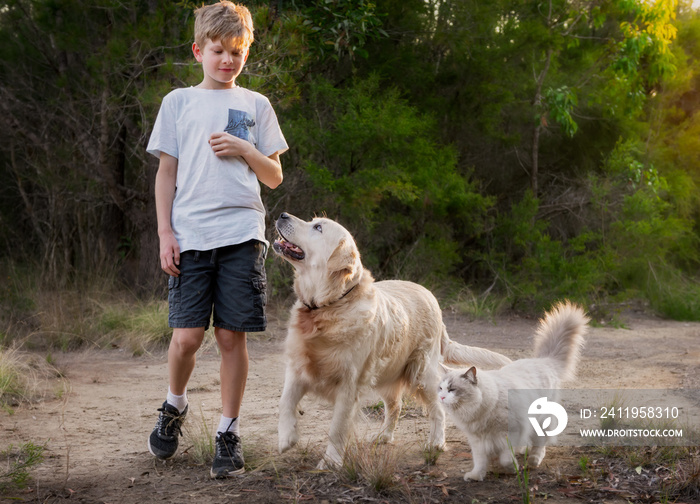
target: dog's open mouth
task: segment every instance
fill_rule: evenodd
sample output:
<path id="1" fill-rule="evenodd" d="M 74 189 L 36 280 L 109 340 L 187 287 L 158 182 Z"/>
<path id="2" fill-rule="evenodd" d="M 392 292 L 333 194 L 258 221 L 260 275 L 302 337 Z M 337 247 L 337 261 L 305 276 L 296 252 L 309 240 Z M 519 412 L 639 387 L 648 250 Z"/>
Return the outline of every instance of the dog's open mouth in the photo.
<path id="1" fill-rule="evenodd" d="M 293 243 L 286 241 L 282 236 L 273 243 L 273 247 L 276 252 L 280 254 L 291 258 L 295 260 L 303 260 L 305 256 L 305 252 L 298 246 Z"/>

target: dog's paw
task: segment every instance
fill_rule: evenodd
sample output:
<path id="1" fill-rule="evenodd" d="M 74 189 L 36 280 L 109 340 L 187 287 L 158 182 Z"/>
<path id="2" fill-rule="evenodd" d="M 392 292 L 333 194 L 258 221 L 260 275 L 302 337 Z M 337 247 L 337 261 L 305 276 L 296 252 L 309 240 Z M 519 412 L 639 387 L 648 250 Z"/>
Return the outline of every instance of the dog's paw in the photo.
<path id="1" fill-rule="evenodd" d="M 280 430 L 279 439 L 279 453 L 281 454 L 287 451 L 293 447 L 298 443 L 299 439 L 298 433 L 295 429 L 284 434 Z"/>
<path id="2" fill-rule="evenodd" d="M 481 472 L 477 473 L 473 472 L 475 471 L 471 471 L 464 474 L 464 481 L 468 482 L 472 480 L 475 481 L 483 481 L 484 479 L 485 474 Z"/>
<path id="3" fill-rule="evenodd" d="M 319 462 L 316 467 L 317 470 L 336 470 L 342 466 L 342 459 L 332 459 L 326 454 Z"/>
<path id="4" fill-rule="evenodd" d="M 394 438 L 393 433 L 384 432 L 380 432 L 374 439 L 374 443 L 379 444 L 389 444 L 393 442 Z"/>

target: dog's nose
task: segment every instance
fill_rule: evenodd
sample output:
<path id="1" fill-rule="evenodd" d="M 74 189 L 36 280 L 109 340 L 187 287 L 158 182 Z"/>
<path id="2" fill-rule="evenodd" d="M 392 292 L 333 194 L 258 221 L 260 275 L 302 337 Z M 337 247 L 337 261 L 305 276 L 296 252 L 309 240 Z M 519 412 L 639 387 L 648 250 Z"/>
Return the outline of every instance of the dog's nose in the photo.
<path id="1" fill-rule="evenodd" d="M 288 219 L 290 218 L 289 214 L 288 214 L 285 212 L 283 212 L 280 216 L 279 218 L 282 219 Z"/>

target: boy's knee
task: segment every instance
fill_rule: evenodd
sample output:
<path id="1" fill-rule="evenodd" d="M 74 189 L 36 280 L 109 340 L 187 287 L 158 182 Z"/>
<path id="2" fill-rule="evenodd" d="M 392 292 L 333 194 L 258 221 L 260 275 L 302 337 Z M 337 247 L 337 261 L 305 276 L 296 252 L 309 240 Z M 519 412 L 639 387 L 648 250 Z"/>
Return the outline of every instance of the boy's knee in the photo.
<path id="1" fill-rule="evenodd" d="M 246 346 L 247 342 L 246 337 L 246 333 L 242 332 L 226 330 L 216 327 L 215 332 L 217 343 L 221 352 L 230 352 Z"/>
<path id="2" fill-rule="evenodd" d="M 180 354 L 187 355 L 196 353 L 200 346 L 203 340 L 204 332 L 204 328 L 198 328 L 194 329 L 176 329 L 173 333 L 171 341 L 171 346 Z"/>

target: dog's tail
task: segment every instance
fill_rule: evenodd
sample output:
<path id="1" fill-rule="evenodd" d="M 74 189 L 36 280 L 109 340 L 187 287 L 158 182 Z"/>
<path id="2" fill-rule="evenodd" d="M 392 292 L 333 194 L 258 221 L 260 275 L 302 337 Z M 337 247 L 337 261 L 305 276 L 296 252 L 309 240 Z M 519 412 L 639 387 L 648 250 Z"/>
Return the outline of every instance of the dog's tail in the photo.
<path id="1" fill-rule="evenodd" d="M 587 331 L 587 324 L 590 320 L 580 306 L 565 301 L 556 304 L 541 320 L 534 339 L 534 354 L 536 358 L 550 358 L 558 365 L 560 380 L 565 381 L 573 378 L 584 342 L 584 336 Z"/>
<path id="2" fill-rule="evenodd" d="M 512 362 L 509 358 L 501 354 L 486 349 L 464 345 L 451 340 L 448 335 L 446 329 L 443 324 L 443 332 L 441 340 L 441 354 L 444 363 L 468 367 L 474 366 L 486 368 L 499 368 Z"/>

